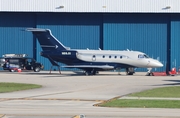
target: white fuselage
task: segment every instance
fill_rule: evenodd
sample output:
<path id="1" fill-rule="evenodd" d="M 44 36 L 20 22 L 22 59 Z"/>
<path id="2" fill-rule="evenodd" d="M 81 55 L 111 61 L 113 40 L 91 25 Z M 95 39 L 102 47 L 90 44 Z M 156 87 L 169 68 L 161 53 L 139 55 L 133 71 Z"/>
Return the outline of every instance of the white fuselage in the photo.
<path id="1" fill-rule="evenodd" d="M 76 57 L 80 60 L 88 62 L 98 62 L 111 63 L 115 63 L 131 65 L 135 67 L 144 68 L 151 68 L 162 67 L 163 65 L 162 63 L 157 60 L 147 57 L 148 56 L 144 53 L 136 51 L 123 51 L 101 50 L 76 50 L 77 52 Z"/>

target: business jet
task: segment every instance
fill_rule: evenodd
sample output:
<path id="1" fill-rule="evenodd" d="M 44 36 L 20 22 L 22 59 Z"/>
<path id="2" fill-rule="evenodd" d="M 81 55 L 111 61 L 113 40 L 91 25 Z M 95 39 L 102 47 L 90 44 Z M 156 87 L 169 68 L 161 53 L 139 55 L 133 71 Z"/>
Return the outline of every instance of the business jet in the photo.
<path id="1" fill-rule="evenodd" d="M 148 74 L 152 73 L 151 72 L 151 69 L 154 68 L 163 67 L 163 64 L 157 60 L 151 58 L 146 54 L 142 52 L 136 51 L 131 51 L 127 50 L 121 51 L 108 50 L 104 50 L 98 49 L 100 50 L 96 50 L 84 49 L 86 50 L 78 49 L 69 49 L 71 48 L 65 46 L 57 39 L 53 36 L 50 29 L 29 28 L 27 28 L 26 31 L 29 31 L 33 33 L 33 34 L 37 39 L 43 51 L 41 52 L 41 56 L 48 58 L 52 65 L 57 66 L 59 67 L 58 62 L 60 62 L 65 64 L 67 65 L 62 67 L 71 68 L 78 68 L 82 70 L 84 70 L 85 75 L 94 75 L 98 73 L 99 71 L 114 70 L 119 69 L 117 70 L 124 69 L 126 70 L 127 75 L 133 75 L 134 73 L 135 68 L 147 68 L 148 70 Z"/>

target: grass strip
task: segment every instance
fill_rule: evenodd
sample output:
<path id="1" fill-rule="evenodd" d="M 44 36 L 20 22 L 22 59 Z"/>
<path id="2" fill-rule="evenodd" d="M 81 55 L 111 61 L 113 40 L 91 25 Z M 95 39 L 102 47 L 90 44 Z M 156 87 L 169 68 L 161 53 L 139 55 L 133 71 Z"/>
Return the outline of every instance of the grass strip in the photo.
<path id="1" fill-rule="evenodd" d="M 31 89 L 43 87 L 40 85 L 32 84 L 18 83 L 11 83 L 1 82 L 0 85 L 0 93 L 11 92 L 15 91 L 26 90 Z"/>
<path id="2" fill-rule="evenodd" d="M 99 106 L 106 107 L 115 107 L 126 108 L 124 107 L 133 108 L 180 108 L 180 100 L 161 100 L 153 99 L 155 100 L 149 99 L 116 99 L 105 103 L 100 104 Z M 170 86 L 172 87 L 167 87 L 157 88 L 140 92 L 136 93 L 134 93 L 127 96 L 131 97 L 147 97 L 164 98 L 180 98 L 180 86 Z"/>
<path id="3" fill-rule="evenodd" d="M 112 107 L 127 108 L 180 108 L 180 101 L 178 100 L 145 100 L 129 99 L 115 99 L 117 100 L 113 100 L 109 102 L 101 104 L 98 106 L 107 107 Z"/>
<path id="4" fill-rule="evenodd" d="M 147 90 L 142 92 L 134 93 L 127 96 L 140 97 L 165 97 L 169 98 L 167 97 L 176 98 L 180 98 L 180 91 L 179 93 L 180 89 L 180 86 L 170 86 L 172 87 L 167 87 L 157 88 L 149 90 Z"/>

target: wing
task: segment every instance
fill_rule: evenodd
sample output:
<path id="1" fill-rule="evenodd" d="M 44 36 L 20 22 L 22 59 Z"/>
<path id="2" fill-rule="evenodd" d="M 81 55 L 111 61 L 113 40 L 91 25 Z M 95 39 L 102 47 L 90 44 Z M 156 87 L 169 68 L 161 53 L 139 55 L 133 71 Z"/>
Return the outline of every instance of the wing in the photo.
<path id="1" fill-rule="evenodd" d="M 88 69 L 93 68 L 91 69 L 96 69 L 109 70 L 114 69 L 114 66 L 104 65 L 74 65 L 70 66 L 72 65 L 66 65 L 68 66 L 63 66 L 61 67 L 70 68 L 77 68 L 84 69 Z"/>

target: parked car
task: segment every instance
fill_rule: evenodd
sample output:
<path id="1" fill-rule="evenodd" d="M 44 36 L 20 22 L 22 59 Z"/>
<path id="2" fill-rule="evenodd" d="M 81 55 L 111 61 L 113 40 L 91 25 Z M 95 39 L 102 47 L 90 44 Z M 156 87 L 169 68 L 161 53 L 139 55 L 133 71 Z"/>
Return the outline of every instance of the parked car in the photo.
<path id="1" fill-rule="evenodd" d="M 26 54 L 4 54 L 6 55 L 2 55 L 4 56 L 0 58 L 0 66 L 4 68 L 2 69 L 5 70 L 13 71 L 17 69 L 26 70 L 34 70 L 34 72 L 39 72 L 39 71 L 44 69 L 44 68 L 43 64 L 35 61 L 36 60 L 32 58 L 27 56 Z"/>

